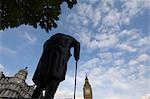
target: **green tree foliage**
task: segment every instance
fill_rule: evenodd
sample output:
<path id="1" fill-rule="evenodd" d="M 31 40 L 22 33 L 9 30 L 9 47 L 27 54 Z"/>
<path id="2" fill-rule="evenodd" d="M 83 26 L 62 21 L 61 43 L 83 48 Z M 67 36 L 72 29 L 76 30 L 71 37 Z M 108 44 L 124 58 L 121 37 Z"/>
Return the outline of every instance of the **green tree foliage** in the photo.
<path id="1" fill-rule="evenodd" d="M 73 6 L 73 5 L 77 3 L 76 0 L 0 0 L 0 30 L 3 29 L 17 27 L 22 24 L 34 26 L 32 27 L 37 28 L 38 25 L 40 25 L 43 30 L 44 28 L 47 32 L 53 28 L 56 28 L 57 26 L 56 21 L 59 20 L 59 17 L 58 17 L 61 13 L 61 5 L 64 1 L 65 2 L 67 3 L 69 8 L 71 9 Z"/>

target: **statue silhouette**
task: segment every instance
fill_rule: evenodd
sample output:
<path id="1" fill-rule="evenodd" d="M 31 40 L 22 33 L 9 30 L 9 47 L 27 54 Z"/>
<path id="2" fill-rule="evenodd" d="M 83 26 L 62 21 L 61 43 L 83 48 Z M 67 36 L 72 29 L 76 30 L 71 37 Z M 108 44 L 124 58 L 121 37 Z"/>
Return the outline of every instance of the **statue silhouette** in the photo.
<path id="1" fill-rule="evenodd" d="M 73 46 L 74 48 L 74 57 L 77 62 L 79 58 L 80 48 L 80 43 L 74 38 L 68 35 L 63 34 L 59 33 L 58 33 L 49 38 L 45 43 L 43 47 L 43 53 L 41 57 L 36 70 L 33 77 L 33 81 L 37 87 L 35 89 L 33 93 L 32 98 L 38 98 L 44 89 L 45 91 L 45 98 L 53 99 L 55 93 L 60 82 L 64 80 L 65 80 L 65 78 L 67 67 L 67 63 L 71 55 L 70 50 Z"/>

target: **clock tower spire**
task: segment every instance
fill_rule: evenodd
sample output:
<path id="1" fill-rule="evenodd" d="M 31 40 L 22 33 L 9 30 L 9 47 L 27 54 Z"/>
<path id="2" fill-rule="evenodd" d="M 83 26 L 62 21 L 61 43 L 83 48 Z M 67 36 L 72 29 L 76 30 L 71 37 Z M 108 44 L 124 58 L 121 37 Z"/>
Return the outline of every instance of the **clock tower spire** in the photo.
<path id="1" fill-rule="evenodd" d="M 86 75 L 84 87 L 83 89 L 84 99 L 92 99 L 92 89 L 90 83 L 89 83 L 87 75 Z"/>

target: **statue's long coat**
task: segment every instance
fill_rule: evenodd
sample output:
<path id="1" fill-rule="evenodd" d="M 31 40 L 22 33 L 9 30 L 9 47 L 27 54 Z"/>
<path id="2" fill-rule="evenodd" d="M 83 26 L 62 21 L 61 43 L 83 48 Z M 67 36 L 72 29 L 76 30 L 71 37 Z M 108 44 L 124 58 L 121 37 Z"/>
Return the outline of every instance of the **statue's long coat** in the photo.
<path id="1" fill-rule="evenodd" d="M 72 37 L 70 36 L 59 33 L 53 36 L 48 40 L 45 43 L 43 49 L 43 53 L 41 57 L 36 70 L 33 77 L 33 82 L 37 85 L 41 84 L 44 85 L 48 80 L 53 79 L 57 79 L 61 81 L 65 79 L 66 72 L 67 68 L 67 62 L 69 59 L 71 55 L 70 52 L 71 47 L 74 47 L 74 56 L 77 61 L 79 59 L 79 55 L 80 45 L 78 41 Z"/>

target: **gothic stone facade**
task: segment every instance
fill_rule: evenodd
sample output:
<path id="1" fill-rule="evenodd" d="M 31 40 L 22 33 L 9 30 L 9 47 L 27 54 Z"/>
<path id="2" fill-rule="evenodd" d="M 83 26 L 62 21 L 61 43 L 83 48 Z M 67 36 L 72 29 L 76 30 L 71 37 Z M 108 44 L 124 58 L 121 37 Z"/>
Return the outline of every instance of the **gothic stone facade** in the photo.
<path id="1" fill-rule="evenodd" d="M 28 72 L 27 74 L 27 68 L 23 69 L 22 69 L 12 77 L 5 77 L 5 76 L 2 71 L 0 74 L 0 99 L 5 98 L 3 97 L 8 98 L 6 97 L 13 98 L 31 98 L 31 96 L 34 90 L 34 86 L 30 86 L 26 84 L 25 80 L 27 76 Z"/>

